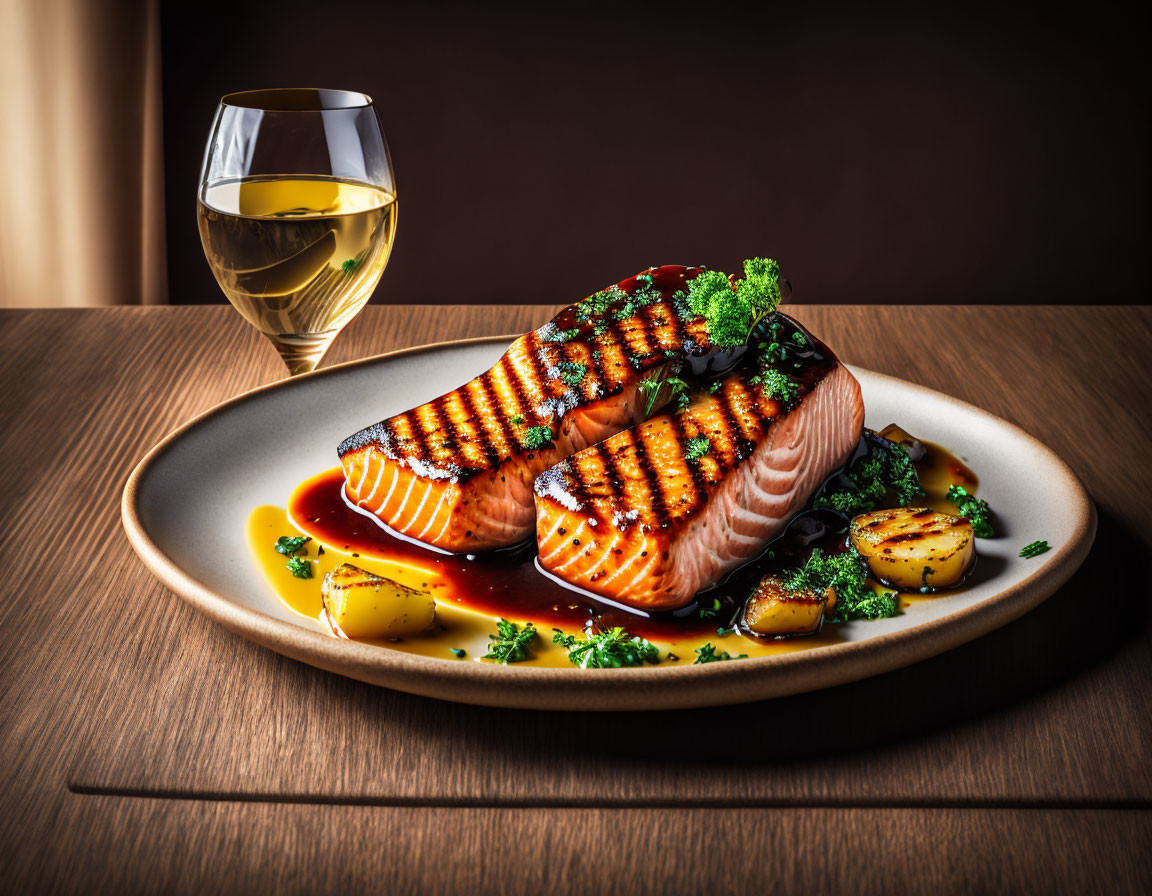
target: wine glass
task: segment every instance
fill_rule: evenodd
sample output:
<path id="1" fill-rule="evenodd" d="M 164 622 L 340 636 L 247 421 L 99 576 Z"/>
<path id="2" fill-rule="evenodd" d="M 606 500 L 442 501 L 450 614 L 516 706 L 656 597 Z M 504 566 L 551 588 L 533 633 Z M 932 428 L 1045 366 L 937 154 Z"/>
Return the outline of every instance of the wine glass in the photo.
<path id="1" fill-rule="evenodd" d="M 206 148 L 198 191 L 198 224 L 203 247 L 214 276 L 232 305 L 277 348 L 291 375 L 313 371 L 340 330 L 360 311 L 374 290 L 387 263 L 395 234 L 397 218 L 396 190 L 389 151 L 370 97 L 344 90 L 295 88 L 246 91 L 224 96 L 219 103 Z"/>

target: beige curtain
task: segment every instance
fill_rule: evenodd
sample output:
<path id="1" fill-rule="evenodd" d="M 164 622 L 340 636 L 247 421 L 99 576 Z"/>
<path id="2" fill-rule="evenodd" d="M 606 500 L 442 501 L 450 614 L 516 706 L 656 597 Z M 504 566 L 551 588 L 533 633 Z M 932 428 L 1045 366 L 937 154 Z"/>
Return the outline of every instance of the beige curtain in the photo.
<path id="1" fill-rule="evenodd" d="M 161 140 L 158 0 L 0 0 L 0 307 L 156 304 L 166 301 Z"/>

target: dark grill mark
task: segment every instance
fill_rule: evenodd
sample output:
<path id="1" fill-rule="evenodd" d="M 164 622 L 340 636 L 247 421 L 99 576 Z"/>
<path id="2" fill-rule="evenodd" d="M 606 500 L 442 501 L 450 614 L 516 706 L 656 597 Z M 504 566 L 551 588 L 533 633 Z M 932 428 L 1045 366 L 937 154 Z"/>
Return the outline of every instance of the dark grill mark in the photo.
<path id="1" fill-rule="evenodd" d="M 682 415 L 673 413 L 670 417 L 670 425 L 675 435 L 677 447 L 679 448 L 682 463 L 689 473 L 692 479 L 695 491 L 695 496 L 692 506 L 697 507 L 707 499 L 706 482 L 700 463 L 688 461 L 685 453 L 687 436 L 684 428 Z M 713 444 L 710 453 L 716 454 L 716 448 Z M 719 463 L 722 459 L 717 455 L 715 459 Z"/>
<path id="2" fill-rule="evenodd" d="M 410 445 L 401 454 L 415 457 L 423 460 L 432 460 L 432 453 L 428 434 L 424 429 L 421 422 L 412 409 L 396 418 L 405 420 L 411 432 Z M 440 401 L 433 402 L 433 409 L 438 427 L 446 429 L 440 407 Z"/>
<path id="3" fill-rule="evenodd" d="M 651 497 L 652 512 L 654 521 L 663 527 L 670 520 L 664 495 L 659 477 L 651 462 L 639 427 L 631 432 L 635 449 L 638 464 L 646 479 Z"/>
<path id="4" fill-rule="evenodd" d="M 731 402 L 733 398 L 726 394 L 726 389 L 720 389 L 715 396 L 722 423 L 732 444 L 733 454 L 733 468 L 748 457 L 751 452 L 747 449 L 747 443 L 756 444 L 754 440 L 748 439 L 732 411 Z M 721 475 L 726 474 L 729 468 L 726 463 L 720 463 L 720 469 Z"/>
<path id="5" fill-rule="evenodd" d="M 611 486 L 611 503 L 614 509 L 618 499 L 623 498 L 624 494 L 624 481 L 616 457 L 605 447 L 604 443 L 599 443 L 596 447 L 597 454 L 600 459 Z M 629 527 L 626 521 L 624 529 Z"/>
<path id="6" fill-rule="evenodd" d="M 468 415 L 468 419 L 477 432 L 476 439 L 482 449 L 489 466 L 495 468 L 499 462 L 499 453 L 493 443 L 481 417 L 477 413 L 473 399 L 467 389 L 463 387 L 457 390 L 460 400 Z"/>
<path id="7" fill-rule="evenodd" d="M 494 392 L 490 385 L 489 376 L 485 375 L 478 379 L 480 389 L 495 419 L 504 440 L 509 447 L 509 452 L 514 451 L 518 443 L 511 426 L 508 414 L 497 404 Z"/>
<path id="8" fill-rule="evenodd" d="M 535 385 L 540 389 L 545 396 L 554 398 L 559 396 L 566 387 L 558 379 L 554 380 L 547 376 L 547 371 L 540 359 L 540 352 L 541 346 L 534 330 L 526 336 L 526 356 Z M 557 385 L 561 391 L 557 392 Z"/>
<path id="9" fill-rule="evenodd" d="M 884 539 L 882 543 L 887 544 L 896 544 L 906 542 L 921 540 L 927 536 L 925 532 L 915 532 L 898 534 Z"/>
<path id="10" fill-rule="evenodd" d="M 525 390 L 517 372 L 506 353 L 501 359 L 499 363 L 503 370 L 507 381 L 514 395 L 516 404 L 515 413 L 527 418 L 531 413 L 531 406 Z"/>

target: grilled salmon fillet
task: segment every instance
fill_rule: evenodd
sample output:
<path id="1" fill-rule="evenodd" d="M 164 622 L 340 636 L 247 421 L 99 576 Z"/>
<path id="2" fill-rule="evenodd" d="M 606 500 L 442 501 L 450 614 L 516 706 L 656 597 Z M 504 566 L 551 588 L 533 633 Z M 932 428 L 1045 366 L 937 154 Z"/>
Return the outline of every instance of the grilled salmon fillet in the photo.
<path id="1" fill-rule="evenodd" d="M 450 393 L 360 431 L 339 445 L 347 498 L 398 533 L 444 550 L 465 553 L 512 545 L 532 537 L 535 518 L 532 484 L 536 476 L 562 459 L 638 422 L 645 414 L 638 386 L 645 374 L 688 359 L 714 354 L 703 318 L 692 314 L 681 301 L 672 299 L 702 268 L 666 266 L 647 270 L 567 308 L 542 327 L 517 339 L 494 367 Z"/>
<path id="2" fill-rule="evenodd" d="M 755 367 L 728 375 L 714 392 L 701 391 L 684 408 L 660 415 L 576 454 L 541 475 L 536 482 L 539 561 L 543 569 L 576 586 L 643 610 L 670 610 L 689 604 L 696 593 L 758 554 L 806 502 L 823 481 L 847 460 L 861 435 L 864 413 L 858 382 L 827 348 L 814 341 L 817 359 L 791 374 L 797 392 L 788 402 L 769 397 Z"/>

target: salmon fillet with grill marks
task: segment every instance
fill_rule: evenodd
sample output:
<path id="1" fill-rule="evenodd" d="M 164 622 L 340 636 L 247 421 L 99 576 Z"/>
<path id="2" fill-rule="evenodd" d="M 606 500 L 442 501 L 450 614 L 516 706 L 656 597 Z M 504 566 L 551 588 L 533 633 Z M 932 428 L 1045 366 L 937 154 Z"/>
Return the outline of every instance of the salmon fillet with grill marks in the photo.
<path id="1" fill-rule="evenodd" d="M 848 459 L 860 435 L 865 414 L 857 381 L 826 347 L 816 343 L 818 360 L 793 375 L 800 389 L 788 405 L 767 396 L 751 369 L 728 375 L 714 393 L 698 393 L 686 408 L 660 415 L 578 453 L 541 475 L 536 483 L 539 560 L 544 569 L 574 585 L 643 610 L 670 610 L 689 604 L 696 593 L 758 554 L 805 504 L 822 482 Z M 707 438 L 706 454 L 691 460 L 701 449 Z"/>
<path id="2" fill-rule="evenodd" d="M 643 401 L 638 399 L 640 381 L 645 375 L 685 358 L 712 352 L 704 320 L 671 298 L 702 270 L 698 268 L 667 266 L 651 269 L 565 309 L 546 325 L 517 339 L 493 368 L 446 395 L 360 431 L 339 446 L 347 498 L 397 532 L 450 552 L 471 552 L 516 544 L 532 536 L 535 519 L 532 483 L 536 476 L 562 459 L 643 419 Z"/>

